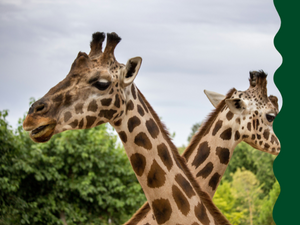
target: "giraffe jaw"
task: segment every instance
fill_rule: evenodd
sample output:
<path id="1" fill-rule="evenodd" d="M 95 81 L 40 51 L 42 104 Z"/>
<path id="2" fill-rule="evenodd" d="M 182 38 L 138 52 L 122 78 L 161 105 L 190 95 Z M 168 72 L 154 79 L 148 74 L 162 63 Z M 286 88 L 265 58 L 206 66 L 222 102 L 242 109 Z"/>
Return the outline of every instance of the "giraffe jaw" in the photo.
<path id="1" fill-rule="evenodd" d="M 30 138 L 34 141 L 40 143 L 47 142 L 51 138 L 54 133 L 54 132 L 56 125 L 57 124 L 46 124 L 48 125 L 43 125 L 36 128 L 30 131 Z"/>

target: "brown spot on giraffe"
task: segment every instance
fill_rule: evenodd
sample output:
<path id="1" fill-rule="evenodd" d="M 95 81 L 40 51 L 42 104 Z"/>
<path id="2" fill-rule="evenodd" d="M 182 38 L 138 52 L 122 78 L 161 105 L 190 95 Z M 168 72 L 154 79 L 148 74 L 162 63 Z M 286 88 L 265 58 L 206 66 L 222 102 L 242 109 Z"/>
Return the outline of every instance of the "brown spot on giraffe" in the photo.
<path id="1" fill-rule="evenodd" d="M 127 136 L 125 132 L 123 131 L 122 131 L 118 133 L 120 137 L 120 138 L 125 144 L 127 141 Z"/>
<path id="2" fill-rule="evenodd" d="M 92 126 L 97 118 L 98 117 L 90 116 L 86 116 L 87 124 L 86 123 L 86 128 L 88 128 L 92 127 Z"/>
<path id="3" fill-rule="evenodd" d="M 209 182 L 209 186 L 214 190 L 215 190 L 219 182 L 220 178 L 221 177 L 219 173 L 216 172 L 211 178 Z"/>
<path id="4" fill-rule="evenodd" d="M 264 149 L 267 150 L 270 148 L 270 145 L 266 143 L 265 142 Z"/>
<path id="5" fill-rule="evenodd" d="M 195 168 L 197 168 L 204 162 L 209 155 L 210 153 L 210 147 L 208 146 L 208 142 L 206 141 L 202 143 L 199 146 L 196 156 L 193 161 L 192 165 L 197 167 Z"/>
<path id="6" fill-rule="evenodd" d="M 222 126 L 223 121 L 219 120 L 218 119 L 217 123 L 216 123 L 212 133 L 213 136 L 216 135 L 216 134 L 220 129 Z"/>
<path id="7" fill-rule="evenodd" d="M 84 119 L 80 119 L 82 120 L 79 122 L 78 128 L 81 129 L 83 128 L 84 123 Z"/>
<path id="8" fill-rule="evenodd" d="M 175 185 L 173 185 L 172 188 L 172 194 L 176 204 L 178 208 L 182 213 L 182 214 L 186 216 L 189 213 L 190 209 L 190 205 L 187 198 L 184 195 L 180 189 Z"/>
<path id="9" fill-rule="evenodd" d="M 143 109 L 140 105 L 137 105 L 137 109 L 139 114 L 142 116 L 146 115 L 145 114 L 144 110 Z"/>
<path id="10" fill-rule="evenodd" d="M 112 101 L 112 99 L 110 98 L 106 99 L 102 99 L 101 102 L 102 106 L 110 106 L 110 105 Z"/>
<path id="11" fill-rule="evenodd" d="M 128 125 L 127 123 L 128 126 L 128 129 L 131 134 L 134 129 L 135 128 L 141 124 L 141 123 L 140 119 L 136 116 L 131 117 L 128 121 Z"/>
<path id="12" fill-rule="evenodd" d="M 189 198 L 193 197 L 195 194 L 196 196 L 196 194 L 193 189 L 189 182 L 180 174 L 177 174 L 175 177 L 176 182 L 177 182 L 182 189 Z"/>
<path id="13" fill-rule="evenodd" d="M 239 140 L 240 138 L 240 132 L 237 130 L 235 133 L 235 141 Z"/>
<path id="14" fill-rule="evenodd" d="M 269 139 L 270 133 L 269 129 L 265 129 L 267 130 L 264 130 L 263 136 L 267 141 Z"/>
<path id="15" fill-rule="evenodd" d="M 233 118 L 234 114 L 230 111 L 228 111 L 228 113 L 226 115 L 227 120 L 229 121 Z"/>
<path id="16" fill-rule="evenodd" d="M 74 130 L 78 125 L 78 120 L 77 119 L 75 120 L 69 124 Z"/>
<path id="17" fill-rule="evenodd" d="M 120 126 L 122 122 L 122 119 L 117 120 L 119 121 L 114 122 L 115 127 L 116 126 Z"/>
<path id="18" fill-rule="evenodd" d="M 230 140 L 232 135 L 232 128 L 229 128 L 225 130 L 220 134 L 220 138 L 224 140 Z"/>
<path id="19" fill-rule="evenodd" d="M 153 212 L 155 216 L 156 220 L 158 224 L 162 224 L 166 222 L 170 219 L 172 212 L 171 204 L 170 203 L 168 199 L 164 199 L 160 198 L 162 199 L 157 199 L 152 202 L 152 206 Z"/>
<path id="20" fill-rule="evenodd" d="M 154 159 L 149 172 L 147 176 L 147 183 L 148 187 L 153 188 L 158 188 L 163 186 L 165 182 L 166 178 L 166 174 L 164 170 L 160 167 L 156 160 Z"/>
<path id="21" fill-rule="evenodd" d="M 113 118 L 114 114 L 118 111 L 111 109 L 109 110 L 101 110 L 99 114 L 99 117 L 103 117 L 109 120 Z"/>
<path id="22" fill-rule="evenodd" d="M 259 119 L 256 119 L 256 131 L 259 127 L 260 123 L 259 124 Z"/>
<path id="23" fill-rule="evenodd" d="M 162 161 L 169 171 L 172 167 L 173 166 L 173 162 L 168 149 L 166 145 L 163 143 L 157 146 L 158 154 Z"/>
<path id="24" fill-rule="evenodd" d="M 83 103 L 79 103 L 75 105 L 75 113 L 78 114 L 82 114 L 83 112 Z"/>
<path id="25" fill-rule="evenodd" d="M 249 121 L 247 124 L 247 128 L 250 132 L 251 130 L 251 123 Z"/>
<path id="26" fill-rule="evenodd" d="M 214 167 L 212 162 L 208 162 L 203 169 L 199 171 L 196 175 L 196 177 L 200 177 L 200 176 L 204 178 L 204 179 L 208 177 L 211 173 Z"/>
<path id="27" fill-rule="evenodd" d="M 61 94 L 54 96 L 53 101 L 55 103 L 59 106 L 63 101 L 63 95 Z M 30 111 L 29 109 L 29 113 L 33 113 Z"/>
<path id="28" fill-rule="evenodd" d="M 119 96 L 117 93 L 115 97 L 115 102 L 114 103 L 115 107 L 120 108 L 120 101 Z"/>
<path id="29" fill-rule="evenodd" d="M 145 156 L 141 155 L 143 154 L 135 153 L 130 156 L 130 159 L 133 169 L 138 176 L 143 176 L 141 175 L 145 172 L 144 171 L 146 164 L 146 160 Z"/>
<path id="30" fill-rule="evenodd" d="M 202 204 L 204 203 L 199 203 L 194 209 L 196 216 L 201 223 L 201 224 L 205 225 L 209 225 L 210 223 L 210 221 L 207 215 L 206 209 L 204 205 Z"/>
<path id="31" fill-rule="evenodd" d="M 217 147 L 216 152 L 217 156 L 218 156 L 221 163 L 227 165 L 229 163 L 230 153 L 229 149 L 227 148 Z"/>
<path id="32" fill-rule="evenodd" d="M 134 85 L 131 85 L 131 92 L 134 99 L 136 99 L 136 93 Z"/>
<path id="33" fill-rule="evenodd" d="M 132 101 L 131 100 L 127 103 L 126 112 L 127 113 L 128 111 L 132 111 L 134 109 L 134 105 Z"/>
<path id="34" fill-rule="evenodd" d="M 275 143 L 278 145 L 279 145 L 278 139 L 274 136 L 276 135 L 272 135 L 271 138 L 271 142 L 272 144 Z"/>
<path id="35" fill-rule="evenodd" d="M 72 113 L 70 112 L 66 112 L 64 115 L 64 122 L 66 122 L 72 117 Z"/>
<path id="36" fill-rule="evenodd" d="M 139 132 L 141 133 L 137 134 L 134 140 L 134 143 L 138 146 L 142 147 L 148 150 L 151 150 L 152 148 L 152 144 L 150 140 L 147 135 L 143 132 Z"/>
<path id="37" fill-rule="evenodd" d="M 146 121 L 146 127 L 152 138 L 154 139 L 158 136 L 159 132 L 159 128 L 158 127 L 154 121 L 153 119 L 148 119 L 150 120 Z"/>
<path id="38" fill-rule="evenodd" d="M 96 112 L 98 110 L 98 106 L 96 100 L 92 100 L 89 104 L 88 107 L 88 111 Z"/>

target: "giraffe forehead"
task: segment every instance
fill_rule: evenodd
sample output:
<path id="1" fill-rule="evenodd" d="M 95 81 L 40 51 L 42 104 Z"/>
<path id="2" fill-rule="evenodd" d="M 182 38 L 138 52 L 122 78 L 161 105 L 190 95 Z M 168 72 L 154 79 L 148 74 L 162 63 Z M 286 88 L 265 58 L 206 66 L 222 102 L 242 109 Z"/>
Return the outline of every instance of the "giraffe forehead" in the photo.
<path id="1" fill-rule="evenodd" d="M 248 106 L 248 110 L 251 111 L 255 110 L 262 111 L 270 111 L 275 113 L 275 115 L 277 111 L 276 109 L 269 99 L 260 89 L 254 89 L 256 88 L 244 91 L 238 91 L 234 94 L 233 94 L 231 98 L 239 98 L 246 102 L 246 103 Z"/>

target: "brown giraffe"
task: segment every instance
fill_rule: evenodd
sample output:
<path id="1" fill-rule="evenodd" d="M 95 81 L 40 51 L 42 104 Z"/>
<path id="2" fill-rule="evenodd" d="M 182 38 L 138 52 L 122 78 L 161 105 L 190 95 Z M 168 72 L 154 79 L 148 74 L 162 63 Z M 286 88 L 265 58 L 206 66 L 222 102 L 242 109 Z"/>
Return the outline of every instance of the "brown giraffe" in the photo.
<path id="1" fill-rule="evenodd" d="M 262 71 L 256 72 L 254 71 L 250 73 L 250 86 L 248 90 L 244 91 L 237 91 L 232 88 L 226 96 L 214 92 L 204 91 L 211 102 L 216 108 L 202 125 L 197 133 L 193 137 L 182 156 L 186 159 L 188 168 L 201 186 L 202 190 L 206 191 L 212 198 L 221 179 L 224 174 L 234 150 L 237 144 L 244 141 L 259 150 L 276 155 L 280 152 L 280 144 L 272 128 L 273 121 L 278 112 L 277 96 L 267 96 L 266 79 L 266 74 Z M 143 211 L 139 211 L 125 225 L 133 225 L 156 224 L 152 217 L 152 212 L 142 215 Z M 136 223 L 136 218 L 143 218 Z"/>
<path id="2" fill-rule="evenodd" d="M 145 212 L 151 208 L 157 224 L 190 224 L 194 225 L 205 224 L 230 224 L 212 202 L 211 198 L 202 190 L 189 171 L 174 145 L 171 141 L 165 128 L 161 123 L 157 115 L 133 82 L 139 70 L 142 59 L 137 57 L 128 60 L 126 65 L 118 63 L 114 56 L 114 50 L 120 39 L 116 33 L 107 34 L 107 45 L 102 53 L 102 43 L 106 35 L 98 32 L 94 34 L 89 55 L 80 52 L 75 60 L 67 77 L 50 90 L 46 95 L 32 105 L 24 121 L 23 126 L 26 131 L 30 131 L 30 137 L 37 142 L 47 142 L 52 135 L 66 130 L 91 128 L 103 123 L 108 122 L 116 129 L 122 141 L 131 164 L 149 202 L 151 207 L 143 207 Z"/>

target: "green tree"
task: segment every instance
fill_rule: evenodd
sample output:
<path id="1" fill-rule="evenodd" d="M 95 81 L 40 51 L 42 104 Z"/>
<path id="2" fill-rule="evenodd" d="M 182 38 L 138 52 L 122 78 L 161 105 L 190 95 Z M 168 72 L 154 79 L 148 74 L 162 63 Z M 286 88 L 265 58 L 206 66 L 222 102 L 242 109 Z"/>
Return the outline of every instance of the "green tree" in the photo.
<path id="1" fill-rule="evenodd" d="M 6 215 L 10 215 L 22 210 L 27 207 L 27 203 L 23 199 L 19 197 L 16 193 L 19 189 L 22 177 L 22 173 L 16 166 L 19 162 L 23 155 L 22 149 L 20 148 L 22 145 L 16 137 L 11 127 L 6 120 L 6 118 L 8 115 L 8 110 L 0 111 L 0 224 L 4 223 Z M 23 219 L 20 217 L 19 221 Z M 13 224 L 12 222 L 7 224 Z"/>
<path id="2" fill-rule="evenodd" d="M 261 202 L 259 198 L 259 194 L 262 192 L 261 187 L 261 186 L 255 175 L 250 171 L 242 169 L 242 170 L 238 168 L 236 172 L 233 174 L 232 187 L 234 191 L 234 196 L 239 199 L 238 208 L 247 209 L 248 213 L 247 214 L 247 223 L 245 224 L 249 224 L 252 225 L 256 219 L 259 215 L 259 207 Z"/>
<path id="3" fill-rule="evenodd" d="M 232 186 L 228 181 L 224 181 L 219 185 L 215 194 L 213 198 L 213 200 L 216 205 L 231 223 L 233 225 L 240 225 L 240 221 L 245 221 L 246 219 L 246 214 L 247 210 L 245 209 L 238 209 L 237 200 L 236 196 L 234 196 L 233 191 L 234 193 Z"/>
<path id="4" fill-rule="evenodd" d="M 275 223 L 273 219 L 273 209 L 276 201 L 279 195 L 280 191 L 280 187 L 278 182 L 276 181 L 273 186 L 273 187 L 268 196 L 265 197 L 262 205 L 260 211 L 259 223 L 262 225 L 268 224 L 269 225 L 275 225 Z"/>
<path id="5" fill-rule="evenodd" d="M 2 112 L 0 120 L 1 141 L 0 145 L 1 157 L 1 195 L 0 224 L 106 224 L 109 219 L 113 225 L 125 222 L 138 208 L 146 199 L 131 167 L 123 148 L 116 144 L 117 137 L 104 125 L 91 129 L 86 130 L 68 131 L 54 136 L 49 142 L 42 144 L 37 144 L 29 140 L 28 134 L 19 129 L 15 135 L 5 120 L 6 112 Z"/>

